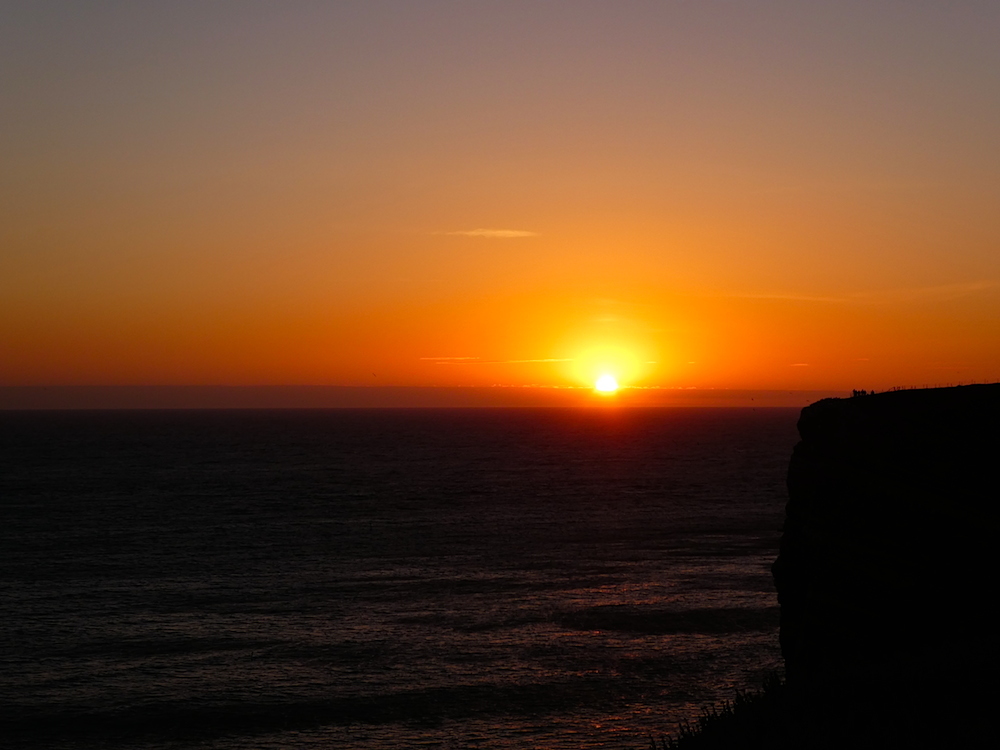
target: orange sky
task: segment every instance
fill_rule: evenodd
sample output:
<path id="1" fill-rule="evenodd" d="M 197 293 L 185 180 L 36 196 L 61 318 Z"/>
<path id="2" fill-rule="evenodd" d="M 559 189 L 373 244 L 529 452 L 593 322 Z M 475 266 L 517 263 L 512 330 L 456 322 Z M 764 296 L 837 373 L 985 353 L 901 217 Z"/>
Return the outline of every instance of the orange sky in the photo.
<path id="1" fill-rule="evenodd" d="M 160 384 L 473 385 L 588 385 L 605 369 L 630 386 L 760 389 L 846 389 L 1000 380 L 1000 6 L 985 3 L 469 2 L 155 3 L 4 3 L 0 20 L 0 385 Z"/>

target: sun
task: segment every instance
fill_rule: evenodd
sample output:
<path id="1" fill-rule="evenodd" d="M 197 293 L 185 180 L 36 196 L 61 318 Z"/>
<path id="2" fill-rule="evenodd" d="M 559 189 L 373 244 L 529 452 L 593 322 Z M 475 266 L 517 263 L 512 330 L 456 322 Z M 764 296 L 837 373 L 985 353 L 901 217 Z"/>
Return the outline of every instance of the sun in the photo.
<path id="1" fill-rule="evenodd" d="M 610 374 L 603 374 L 595 381 L 595 389 L 600 392 L 605 393 L 613 393 L 619 389 L 619 385 L 615 377 Z"/>

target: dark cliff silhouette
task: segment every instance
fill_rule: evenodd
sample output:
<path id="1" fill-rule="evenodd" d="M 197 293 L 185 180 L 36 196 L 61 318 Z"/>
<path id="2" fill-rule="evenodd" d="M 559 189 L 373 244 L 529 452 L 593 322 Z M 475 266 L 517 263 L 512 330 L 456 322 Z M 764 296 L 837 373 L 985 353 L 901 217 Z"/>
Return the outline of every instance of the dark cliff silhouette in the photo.
<path id="1" fill-rule="evenodd" d="M 773 568 L 781 609 L 780 642 L 786 666 L 787 693 L 806 734 L 799 740 L 810 746 L 881 746 L 949 746 L 978 738 L 995 708 L 998 649 L 994 603 L 998 589 L 1000 542 L 1000 388 L 999 384 L 888 392 L 847 399 L 825 399 L 803 409 L 798 425 L 802 440 L 794 449 L 788 476 L 789 499 L 779 556 Z"/>
<path id="2" fill-rule="evenodd" d="M 686 750 L 778 750 L 974 748 L 995 746 L 1000 650 L 995 615 L 1000 559 L 1000 384 L 876 393 L 858 390 L 849 399 L 825 399 L 803 409 L 798 425 L 801 441 L 794 449 L 788 476 L 789 499 L 778 558 L 773 567 L 781 611 L 780 640 L 786 668 L 785 682 L 773 680 L 760 693 L 738 696 L 734 703 L 707 713 L 694 727 L 683 727 L 679 737 L 650 746 Z"/>

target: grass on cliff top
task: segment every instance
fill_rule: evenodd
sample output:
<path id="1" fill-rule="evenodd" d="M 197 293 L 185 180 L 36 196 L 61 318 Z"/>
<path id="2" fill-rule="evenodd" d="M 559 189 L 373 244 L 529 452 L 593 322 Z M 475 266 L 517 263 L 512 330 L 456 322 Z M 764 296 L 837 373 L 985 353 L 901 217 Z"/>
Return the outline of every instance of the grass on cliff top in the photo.
<path id="1" fill-rule="evenodd" d="M 727 701 L 720 706 L 705 710 L 695 723 L 682 722 L 673 736 L 664 736 L 659 741 L 650 737 L 650 750 L 713 750 L 717 748 L 762 748 L 775 746 L 769 739 L 769 727 L 781 711 L 784 701 L 785 686 L 776 675 L 765 682 L 762 690 L 748 693 L 738 692 L 733 701 Z"/>
<path id="2" fill-rule="evenodd" d="M 840 683 L 836 688 L 810 698 L 792 690 L 777 677 L 768 678 L 761 691 L 737 694 L 734 700 L 704 712 L 695 723 L 682 723 L 672 737 L 650 738 L 649 750 L 872 750 L 962 749 L 997 746 L 996 699 L 1000 695 L 995 680 L 987 683 L 970 674 L 937 674 L 891 693 L 873 693 L 866 684 Z"/>

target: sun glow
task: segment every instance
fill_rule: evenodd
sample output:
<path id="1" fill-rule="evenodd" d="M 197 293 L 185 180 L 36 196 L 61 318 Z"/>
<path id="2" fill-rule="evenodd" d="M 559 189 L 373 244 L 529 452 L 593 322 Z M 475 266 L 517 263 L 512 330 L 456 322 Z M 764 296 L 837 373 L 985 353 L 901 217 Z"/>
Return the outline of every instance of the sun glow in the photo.
<path id="1" fill-rule="evenodd" d="M 610 374 L 603 374 L 595 381 L 595 389 L 600 392 L 605 393 L 613 393 L 619 389 L 619 385 L 615 377 Z"/>
<path id="2" fill-rule="evenodd" d="M 611 394 L 629 388 L 646 384 L 657 364 L 650 360 L 658 359 L 657 352 L 651 351 L 651 347 L 640 341 L 630 341 L 623 343 L 592 343 L 568 347 L 564 350 L 573 358 L 564 368 L 568 380 L 580 386 L 593 388 L 599 394 Z"/>

